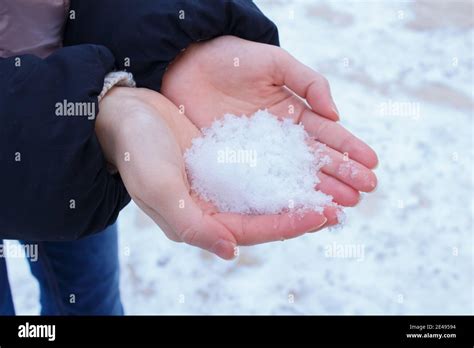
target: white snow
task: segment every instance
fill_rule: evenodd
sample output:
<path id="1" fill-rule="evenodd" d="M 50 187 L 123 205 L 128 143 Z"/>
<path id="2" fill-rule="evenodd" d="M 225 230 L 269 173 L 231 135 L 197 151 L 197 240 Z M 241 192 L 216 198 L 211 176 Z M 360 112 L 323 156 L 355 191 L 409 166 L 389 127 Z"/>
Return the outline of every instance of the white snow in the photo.
<path id="1" fill-rule="evenodd" d="M 256 3 L 279 27 L 281 45 L 306 64 L 328 77 L 344 125 L 375 148 L 380 160 L 377 191 L 365 196 L 356 209 L 347 209 L 348 222 L 342 230 L 323 231 L 288 241 L 242 248 L 236 261 L 227 262 L 195 248 L 170 242 L 149 218 L 132 203 L 120 214 L 120 249 L 122 273 L 121 283 L 124 304 L 128 314 L 212 313 L 351 314 L 473 314 L 473 199 L 472 179 L 473 157 L 472 72 L 473 44 L 472 1 L 367 1 L 261 0 Z M 39 312 L 37 285 L 29 273 L 25 259 L 8 259 L 17 313 L 30 314 Z M 402 112 L 402 105 L 414 106 Z"/>
<path id="2" fill-rule="evenodd" d="M 316 174 L 329 160 L 322 145 L 309 146 L 309 135 L 300 124 L 294 124 L 291 119 L 280 120 L 266 110 L 260 110 L 250 116 L 238 116 L 227 114 L 221 119 L 214 121 L 210 128 L 203 129 L 203 136 L 194 140 L 191 147 L 185 154 L 185 161 L 192 188 L 203 199 L 211 202 L 222 212 L 230 212 L 248 214 L 277 214 L 284 211 L 296 212 L 313 211 L 322 212 L 324 207 L 331 203 L 332 197 L 314 188 L 320 182 Z"/>

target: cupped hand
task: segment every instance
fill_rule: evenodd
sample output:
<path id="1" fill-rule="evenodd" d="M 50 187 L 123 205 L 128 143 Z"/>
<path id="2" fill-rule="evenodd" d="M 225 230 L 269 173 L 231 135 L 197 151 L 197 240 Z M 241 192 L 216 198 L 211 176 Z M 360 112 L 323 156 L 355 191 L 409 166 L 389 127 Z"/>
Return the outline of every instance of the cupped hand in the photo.
<path id="1" fill-rule="evenodd" d="M 337 122 L 339 115 L 331 94 L 328 82 L 323 76 L 304 65 L 279 47 L 248 41 L 232 36 L 224 36 L 209 41 L 191 45 L 170 65 L 164 77 L 161 92 L 175 104 L 179 105 L 192 122 L 200 128 L 209 126 L 216 119 L 227 113 L 250 115 L 259 109 L 267 108 L 270 112 L 280 117 L 291 117 L 295 123 L 301 122 L 309 134 L 317 141 L 327 145 L 327 153 L 332 160 L 319 174 L 320 182 L 317 188 L 324 192 L 333 196 L 336 203 L 346 206 L 353 206 L 359 202 L 359 191 L 370 192 L 376 187 L 377 180 L 372 170 L 378 162 L 375 152 L 366 144 L 353 135 Z"/>
<path id="2" fill-rule="evenodd" d="M 234 258 L 237 245 L 250 245 L 291 238 L 320 229 L 324 225 L 336 223 L 336 207 L 325 208 L 324 214 L 310 213 L 300 216 L 292 214 L 261 215 L 257 216 L 228 213 L 219 213 L 213 205 L 191 194 L 187 178 L 182 154 L 190 145 L 193 138 L 201 133 L 175 105 L 158 93 L 145 89 L 115 88 L 101 101 L 96 126 L 96 133 L 108 161 L 117 168 L 130 195 L 140 208 L 156 222 L 171 240 L 188 243 L 210 251 L 225 259 Z"/>

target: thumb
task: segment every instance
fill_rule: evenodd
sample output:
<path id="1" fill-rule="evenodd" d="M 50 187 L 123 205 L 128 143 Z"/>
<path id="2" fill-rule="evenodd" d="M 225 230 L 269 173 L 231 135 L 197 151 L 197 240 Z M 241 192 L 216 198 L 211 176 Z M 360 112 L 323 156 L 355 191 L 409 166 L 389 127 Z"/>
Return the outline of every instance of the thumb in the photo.
<path id="1" fill-rule="evenodd" d="M 279 66 L 276 70 L 278 72 L 276 77 L 279 85 L 284 85 L 308 102 L 314 112 L 331 120 L 335 121 L 339 121 L 339 112 L 331 94 L 329 82 L 325 77 L 299 61 L 290 54 L 285 51 L 280 49 L 280 53 L 276 61 Z"/>

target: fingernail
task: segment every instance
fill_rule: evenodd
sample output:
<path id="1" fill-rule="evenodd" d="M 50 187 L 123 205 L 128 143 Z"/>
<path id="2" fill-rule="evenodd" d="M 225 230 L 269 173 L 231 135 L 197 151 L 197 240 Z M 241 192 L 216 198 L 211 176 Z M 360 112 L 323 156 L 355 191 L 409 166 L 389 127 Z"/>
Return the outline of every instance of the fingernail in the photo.
<path id="1" fill-rule="evenodd" d="M 378 186 L 376 182 L 374 181 L 373 180 L 370 184 L 371 189 L 372 190 L 368 191 L 372 193 L 377 190 L 377 186 Z"/>
<path id="2" fill-rule="evenodd" d="M 211 251 L 223 259 L 230 260 L 236 257 L 234 250 L 235 252 L 236 245 L 233 243 L 229 241 L 225 240 L 219 240 L 213 246 Z"/>
<path id="3" fill-rule="evenodd" d="M 325 216 L 323 222 L 317 225 L 310 228 L 306 233 L 310 233 L 317 232 L 318 228 L 319 229 L 326 224 L 327 220 L 328 221 L 326 217 Z"/>

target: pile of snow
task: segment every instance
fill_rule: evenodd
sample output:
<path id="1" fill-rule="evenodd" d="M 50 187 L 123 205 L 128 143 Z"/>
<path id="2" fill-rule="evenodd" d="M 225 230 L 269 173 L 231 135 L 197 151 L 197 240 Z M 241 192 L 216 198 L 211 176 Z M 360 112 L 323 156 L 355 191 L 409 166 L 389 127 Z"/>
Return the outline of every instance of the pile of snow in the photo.
<path id="1" fill-rule="evenodd" d="M 211 202 L 222 212 L 229 212 L 249 214 L 275 214 L 285 211 L 294 211 L 301 212 L 310 210 L 320 212 L 332 202 L 332 197 L 314 189 L 319 182 L 317 172 L 331 160 L 324 153 L 324 144 L 312 144 L 309 136 L 302 125 L 296 124 L 290 119 L 280 120 L 265 110 L 260 110 L 250 117 L 227 114 L 221 119 L 214 121 L 210 128 L 203 129 L 203 136 L 194 140 L 192 146 L 185 154 L 185 161 L 192 188 L 203 199 Z"/>

